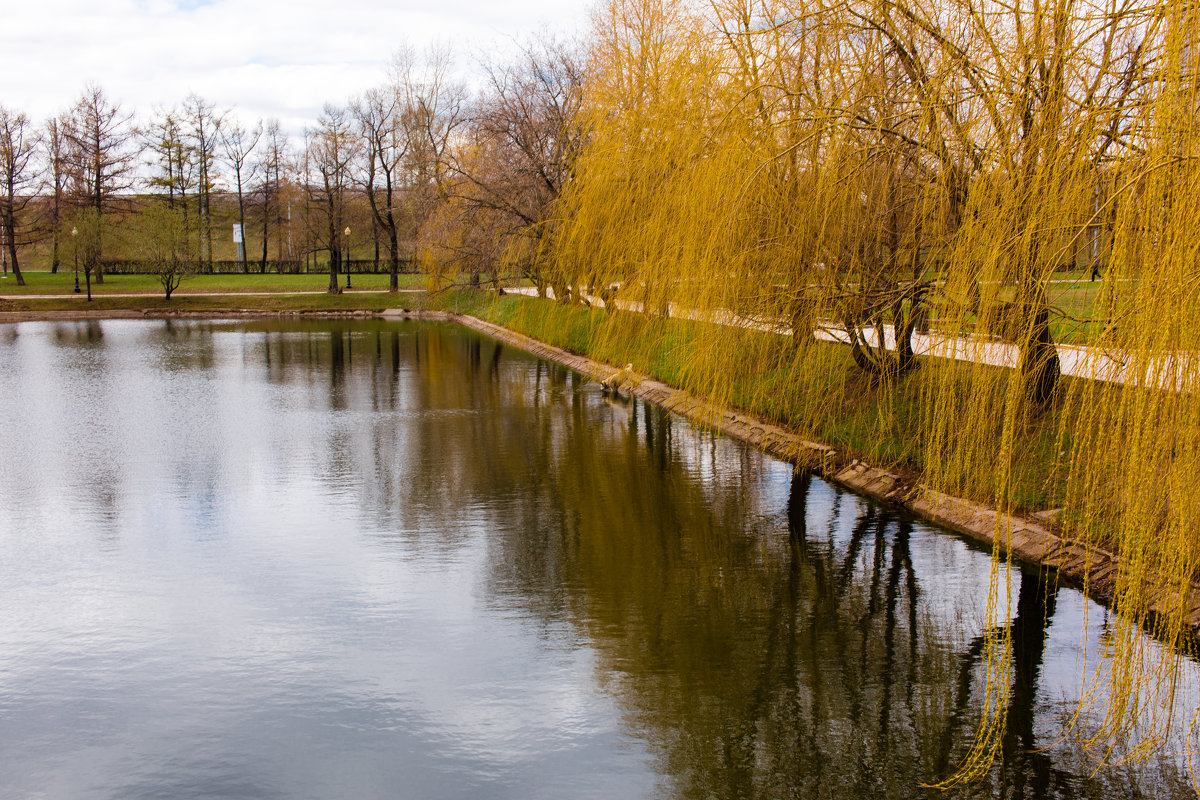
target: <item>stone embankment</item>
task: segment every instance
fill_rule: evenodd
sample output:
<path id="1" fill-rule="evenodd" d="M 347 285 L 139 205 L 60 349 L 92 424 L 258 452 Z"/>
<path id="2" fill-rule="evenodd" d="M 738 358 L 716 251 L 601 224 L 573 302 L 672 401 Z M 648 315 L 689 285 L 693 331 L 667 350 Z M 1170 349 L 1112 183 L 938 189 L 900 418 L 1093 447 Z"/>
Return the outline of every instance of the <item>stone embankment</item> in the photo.
<path id="1" fill-rule="evenodd" d="M 993 507 L 940 493 L 896 473 L 848 458 L 829 446 L 807 440 L 780 427 L 727 408 L 717 408 L 684 391 L 647 377 L 630 386 L 630 394 L 748 443 L 772 455 L 882 503 L 901 508 L 918 517 L 950 529 L 990 547 L 999 542 L 999 551 L 1030 565 L 1042 568 L 1085 588 L 1092 599 L 1109 604 L 1113 599 L 1118 563 L 1113 553 L 1067 540 L 1057 530 L 1050 512 L 1031 518 L 999 512 Z M 599 380 L 613 373 L 615 367 L 547 344 L 498 325 L 470 316 L 439 312 L 383 312 L 383 317 L 455 321 L 496 339 Z M 1193 585 L 1186 620 L 1193 634 L 1200 635 L 1200 586 Z"/>

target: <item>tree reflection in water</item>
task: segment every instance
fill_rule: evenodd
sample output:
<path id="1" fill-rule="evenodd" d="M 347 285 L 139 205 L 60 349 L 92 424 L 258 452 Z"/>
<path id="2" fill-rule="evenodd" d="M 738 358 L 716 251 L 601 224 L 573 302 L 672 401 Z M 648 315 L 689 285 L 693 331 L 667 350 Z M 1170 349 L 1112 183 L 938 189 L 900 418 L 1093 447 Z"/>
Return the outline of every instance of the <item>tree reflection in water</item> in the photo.
<path id="1" fill-rule="evenodd" d="M 579 391 L 576 378 L 549 364 L 497 369 L 502 353 L 466 347 L 470 380 L 489 384 L 502 407 L 537 406 L 543 413 L 504 422 L 478 416 L 473 436 L 498 457 L 457 460 L 464 501 L 517 494 L 523 501 L 506 507 L 520 516 L 520 524 L 500 526 L 492 559 L 495 593 L 520 597 L 549 622 L 564 616 L 602 653 L 601 680 L 626 709 L 631 726 L 655 745 L 673 794 L 685 797 L 760 797 L 941 796 L 919 784 L 946 775 L 966 751 L 976 720 L 982 634 L 957 647 L 962 635 L 922 608 L 924 592 L 939 592 L 937 563 L 913 564 L 912 537 L 943 536 L 803 475 L 794 476 L 783 516 L 765 502 L 772 476 L 763 457 L 639 403 L 615 404 Z M 1065 747 L 1042 752 L 1034 721 L 1054 727 L 1053 704 L 1037 695 L 1048 621 L 1053 617 L 1058 590 L 1034 573 L 1020 573 L 1016 616 L 1009 622 L 1014 644 L 1014 672 L 1002 758 L 987 782 L 954 793 L 984 797 L 1135 797 L 1147 781 L 1152 795 L 1186 789 L 1171 768 L 1114 770 L 1089 778 Z M 425 392 L 448 391 L 436 375 L 463 373 L 447 364 L 430 362 Z M 981 591 L 990 567 L 984 554 L 970 553 Z M 443 347 L 438 357 L 453 361 L 463 354 Z M 820 503 L 808 500 L 819 485 Z"/>
<path id="2" fill-rule="evenodd" d="M 801 474 L 793 477 L 785 510 L 769 502 L 780 468 L 756 452 L 703 432 L 643 403 L 610 402 L 581 390 L 582 380 L 560 368 L 444 328 L 419 333 L 413 351 L 425 367 L 408 375 L 425 408 L 486 407 L 452 427 L 432 425 L 410 433 L 425 462 L 435 449 L 443 470 L 400 488 L 399 509 L 435 502 L 450 518 L 466 509 L 491 519 L 491 592 L 497 599 L 521 604 L 552 628 L 568 622 L 601 654 L 600 681 L 626 710 L 630 726 L 654 745 L 673 794 L 684 797 L 750 797 L 941 796 L 919 784 L 946 775 L 965 752 L 976 723 L 983 633 L 972 636 L 924 606 L 925 594 L 942 592 L 936 553 L 914 562 L 913 537 L 946 537 Z M 1021 573 L 1013 620 L 1014 672 L 1002 757 L 986 783 L 954 792 L 983 797 L 1105 797 L 1185 791 L 1171 766 L 1109 771 L 1091 778 L 1065 745 L 1045 752 L 1035 729 L 1055 729 L 1055 704 L 1038 693 L 1049 619 L 1054 615 L 1058 590 L 1034 573 Z M 959 559 L 948 567 L 974 569 L 978 591 L 987 586 L 988 558 L 955 542 Z"/>
<path id="3" fill-rule="evenodd" d="M 553 636 L 596 651 L 598 684 L 621 706 L 629 730 L 653 746 L 668 795 L 683 797 L 941 797 L 920 783 L 945 777 L 967 751 L 976 723 L 984 632 L 974 612 L 990 572 L 989 558 L 952 537 L 892 513 L 642 403 L 613 401 L 588 391 L 579 375 L 454 327 L 373 324 L 248 326 L 273 385 L 319 386 L 313 375 L 327 374 L 328 397 L 304 396 L 315 412 L 372 409 L 332 429 L 320 452 L 311 453 L 312 474 L 338 492 L 350 492 L 368 530 L 384 545 L 452 552 L 478 530 L 487 535 L 486 600 L 518 611 Z M 1021 573 L 1012 632 L 1014 667 L 1002 756 L 984 784 L 954 790 L 952 797 L 1103 797 L 1186 794 L 1186 786 L 1170 764 L 1110 770 L 1094 777 L 1066 744 L 1047 750 L 1059 709 L 1041 688 L 1049 623 L 1057 610 L 1059 591 L 1034 573 Z"/>

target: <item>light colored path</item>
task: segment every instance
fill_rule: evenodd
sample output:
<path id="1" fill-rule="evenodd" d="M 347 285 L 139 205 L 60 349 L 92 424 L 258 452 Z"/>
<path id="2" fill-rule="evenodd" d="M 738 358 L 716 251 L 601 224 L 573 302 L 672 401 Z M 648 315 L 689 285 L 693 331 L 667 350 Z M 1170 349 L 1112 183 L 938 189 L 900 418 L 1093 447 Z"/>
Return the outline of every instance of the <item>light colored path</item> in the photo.
<path id="1" fill-rule="evenodd" d="M 1152 386 L 1179 391 L 1194 385 L 1195 360 L 1171 355 L 1136 357 L 1128 352 L 1083 346 L 1058 344 L 1057 350 L 1063 375 L 1133 385 Z M 962 360 L 1015 369 L 1020 366 L 1020 350 L 1015 344 L 990 339 L 931 333 L 913 335 L 913 349 L 919 355 Z M 685 308 L 670 304 L 670 317 L 786 335 L 792 335 L 791 327 L 783 320 L 771 321 L 739 315 L 724 309 L 705 311 Z M 813 335 L 825 341 L 847 343 L 849 338 L 844 329 L 830 322 L 818 326 Z M 618 300 L 616 305 L 623 310 L 641 311 L 641 302 Z M 520 287 L 505 290 L 512 293 L 536 296 L 536 288 Z M 895 349 L 894 332 L 889 328 L 885 330 L 888 349 Z M 874 345 L 877 339 L 874 331 L 864 331 L 868 343 Z M 603 307 L 605 302 L 595 297 L 588 297 L 594 306 Z"/>

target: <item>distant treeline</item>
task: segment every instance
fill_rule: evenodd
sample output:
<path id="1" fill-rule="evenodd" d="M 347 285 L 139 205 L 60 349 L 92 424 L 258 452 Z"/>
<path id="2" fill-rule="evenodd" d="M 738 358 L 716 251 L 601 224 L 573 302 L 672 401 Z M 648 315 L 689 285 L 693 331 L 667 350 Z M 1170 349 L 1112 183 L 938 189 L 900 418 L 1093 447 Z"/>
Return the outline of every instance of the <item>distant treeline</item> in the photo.
<path id="1" fill-rule="evenodd" d="M 329 270 L 328 260 L 319 261 L 314 259 L 308 265 L 304 261 L 292 262 L 270 260 L 266 262 L 252 262 L 248 266 L 235 259 L 220 259 L 207 263 L 194 262 L 187 268 L 190 274 L 235 274 L 245 272 L 258 273 L 291 274 L 307 273 L 314 274 L 327 274 Z M 159 264 L 151 260 L 115 259 L 104 259 L 101 268 L 105 274 L 155 274 Z M 389 265 L 385 262 L 372 259 L 348 259 L 342 262 L 342 271 L 354 274 L 387 274 Z M 415 264 L 410 260 L 402 260 L 400 270 L 402 274 L 415 272 Z"/>

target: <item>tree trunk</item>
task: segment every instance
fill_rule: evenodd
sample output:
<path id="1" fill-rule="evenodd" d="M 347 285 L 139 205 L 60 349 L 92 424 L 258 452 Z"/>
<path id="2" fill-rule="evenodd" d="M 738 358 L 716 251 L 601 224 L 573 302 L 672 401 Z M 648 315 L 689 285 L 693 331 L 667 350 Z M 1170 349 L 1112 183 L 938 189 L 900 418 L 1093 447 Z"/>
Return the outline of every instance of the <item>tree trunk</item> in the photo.
<path id="1" fill-rule="evenodd" d="M 330 275 L 328 291 L 331 294 L 337 294 L 341 293 L 341 289 L 338 278 L 340 255 L 340 250 L 334 246 L 330 246 Z"/>
<path id="2" fill-rule="evenodd" d="M 373 214 L 372 221 L 372 234 L 374 250 L 373 259 L 373 269 L 374 273 L 379 273 L 380 257 L 379 225 L 377 217 Z"/>
<path id="3" fill-rule="evenodd" d="M 102 177 L 100 171 L 100 166 L 103 155 L 100 149 L 98 134 L 92 145 L 94 152 L 94 159 L 91 167 L 94 171 L 91 178 L 93 184 L 91 203 L 96 217 L 95 226 L 94 256 L 92 260 L 92 266 L 96 284 L 103 284 L 103 272 L 100 265 L 102 251 L 101 226 L 104 201 L 102 190 Z"/>
<path id="4" fill-rule="evenodd" d="M 398 239 L 394 223 L 388 232 L 389 238 L 388 244 L 389 248 L 389 268 L 390 272 L 389 281 L 389 292 L 398 292 L 398 286 L 399 261 L 398 252 Z"/>
<path id="5" fill-rule="evenodd" d="M 95 244 L 94 256 L 92 265 L 92 269 L 94 273 L 95 281 L 98 285 L 103 284 L 103 271 L 101 266 L 102 246 L 102 242 L 100 224 L 100 211 L 98 208 L 96 212 L 97 219 L 96 223 Z"/>
<path id="6" fill-rule="evenodd" d="M 245 224 L 244 199 L 240 169 L 237 176 L 238 211 L 239 213 L 239 226 L 241 237 L 239 252 L 241 262 L 239 268 L 243 274 L 248 273 L 248 246 L 247 233 Z"/>
<path id="7" fill-rule="evenodd" d="M 269 201 L 264 199 L 262 238 L 262 251 L 260 265 L 260 273 L 265 275 L 268 255 L 268 230 L 269 208 Z"/>
<path id="8" fill-rule="evenodd" d="M 814 342 L 815 321 L 811 300 L 806 296 L 802 296 L 792 301 L 790 310 L 791 346 L 794 351 Z"/>
<path id="9" fill-rule="evenodd" d="M 1039 410 L 1045 408 L 1053 397 L 1061 376 L 1061 365 L 1049 326 L 1049 315 L 1044 296 L 1023 304 L 1025 326 L 1019 342 L 1021 356 L 1020 369 L 1026 398 L 1032 408 Z"/>
<path id="10" fill-rule="evenodd" d="M 12 209 L 12 199 L 10 196 L 8 209 L 5 215 L 5 222 L 6 244 L 14 275 L 18 286 L 24 286 L 25 282 L 21 272 L 19 266 L 15 241 L 15 219 Z"/>
<path id="11" fill-rule="evenodd" d="M 912 292 L 895 300 L 886 311 L 881 309 L 869 320 L 852 313 L 844 314 L 843 323 L 850 345 L 852 358 L 858 367 L 869 374 L 894 378 L 913 370 L 918 364 L 912 342 L 913 333 L 920 319 L 920 311 L 924 290 L 919 287 Z M 886 344 L 887 321 L 889 317 L 895 338 L 895 353 L 889 351 Z M 873 326 L 876 333 L 876 343 L 872 346 L 866 339 L 863 329 Z M 906 300 L 910 303 L 908 309 L 903 308 Z"/>

